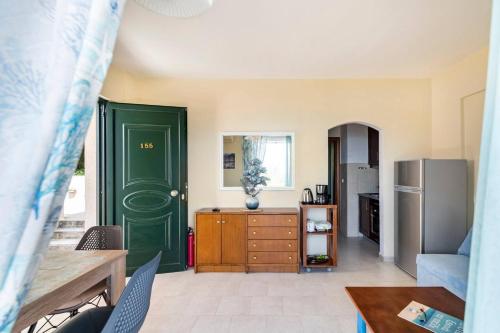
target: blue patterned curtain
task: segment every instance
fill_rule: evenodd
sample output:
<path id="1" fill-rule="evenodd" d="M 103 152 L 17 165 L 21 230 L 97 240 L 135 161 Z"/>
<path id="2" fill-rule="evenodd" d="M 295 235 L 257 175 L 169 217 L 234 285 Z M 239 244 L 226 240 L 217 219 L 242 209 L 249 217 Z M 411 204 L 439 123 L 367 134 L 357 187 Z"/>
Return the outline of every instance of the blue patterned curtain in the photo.
<path id="1" fill-rule="evenodd" d="M 480 158 L 478 187 L 476 197 L 473 236 L 470 261 L 465 321 L 465 332 L 473 333 L 480 332 L 495 332 L 499 331 L 497 319 L 500 306 L 500 214 L 499 204 L 500 198 L 500 81 L 500 0 L 494 0 L 492 10 L 488 72 Z"/>
<path id="2" fill-rule="evenodd" d="M 88 126 L 111 59 L 124 0 L 2 0 L 0 6 L 0 236 L 0 333 L 10 331 L 58 220 L 67 188 L 81 151 Z"/>

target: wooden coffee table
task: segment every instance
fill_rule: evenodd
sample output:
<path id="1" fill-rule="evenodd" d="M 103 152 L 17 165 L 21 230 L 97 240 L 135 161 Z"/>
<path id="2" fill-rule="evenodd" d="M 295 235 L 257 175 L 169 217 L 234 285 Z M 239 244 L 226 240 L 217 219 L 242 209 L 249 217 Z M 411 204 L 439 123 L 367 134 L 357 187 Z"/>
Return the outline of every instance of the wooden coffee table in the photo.
<path id="1" fill-rule="evenodd" d="M 398 317 L 399 313 L 413 300 L 441 311 L 463 320 L 465 308 L 465 302 L 444 288 L 440 287 L 346 287 L 345 289 L 358 310 L 358 333 L 366 333 L 366 325 L 375 333 L 389 332 L 394 333 L 402 332 L 407 333 L 429 333 L 429 331 Z"/>

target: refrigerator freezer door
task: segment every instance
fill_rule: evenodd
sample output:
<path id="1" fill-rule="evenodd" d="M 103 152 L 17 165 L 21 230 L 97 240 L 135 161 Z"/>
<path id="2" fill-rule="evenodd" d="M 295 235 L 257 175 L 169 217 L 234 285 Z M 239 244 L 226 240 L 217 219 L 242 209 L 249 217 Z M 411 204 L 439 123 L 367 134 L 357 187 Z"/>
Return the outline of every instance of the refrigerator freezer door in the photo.
<path id="1" fill-rule="evenodd" d="M 416 278 L 416 255 L 422 252 L 422 247 L 423 205 L 423 195 L 421 191 L 413 188 L 397 187 L 395 194 L 395 201 L 396 237 L 395 262 L 399 267 Z"/>
<path id="2" fill-rule="evenodd" d="M 455 253 L 467 234 L 467 164 L 465 160 L 425 160 L 425 203 L 424 244 L 423 253 Z"/>
<path id="3" fill-rule="evenodd" d="M 413 161 L 403 161 L 395 162 L 395 185 L 406 186 L 408 187 L 421 188 L 423 187 L 423 160 L 415 160 Z"/>

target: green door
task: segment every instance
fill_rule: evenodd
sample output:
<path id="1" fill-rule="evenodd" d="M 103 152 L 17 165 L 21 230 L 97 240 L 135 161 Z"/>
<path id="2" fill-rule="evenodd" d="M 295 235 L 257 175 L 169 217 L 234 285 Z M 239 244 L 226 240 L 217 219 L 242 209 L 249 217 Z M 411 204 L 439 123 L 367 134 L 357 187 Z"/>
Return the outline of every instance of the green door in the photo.
<path id="1" fill-rule="evenodd" d="M 105 106 L 105 141 L 104 154 L 106 174 L 106 203 L 105 224 L 115 224 L 123 227 L 124 246 L 128 249 L 127 264 L 127 275 L 131 274 L 140 266 L 162 251 L 162 257 L 158 273 L 186 270 L 186 235 L 187 231 L 186 174 L 186 131 L 186 108 L 110 103 Z"/>

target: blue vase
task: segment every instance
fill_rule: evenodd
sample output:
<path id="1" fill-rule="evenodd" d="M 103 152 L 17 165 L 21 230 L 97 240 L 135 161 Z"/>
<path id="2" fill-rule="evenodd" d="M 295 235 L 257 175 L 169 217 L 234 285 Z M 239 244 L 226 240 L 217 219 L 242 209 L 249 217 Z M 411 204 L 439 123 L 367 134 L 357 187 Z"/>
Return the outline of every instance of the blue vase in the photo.
<path id="1" fill-rule="evenodd" d="M 252 210 L 254 210 L 258 208 L 259 206 L 259 201 L 257 197 L 249 196 L 245 201 L 245 202 L 247 209 Z"/>

